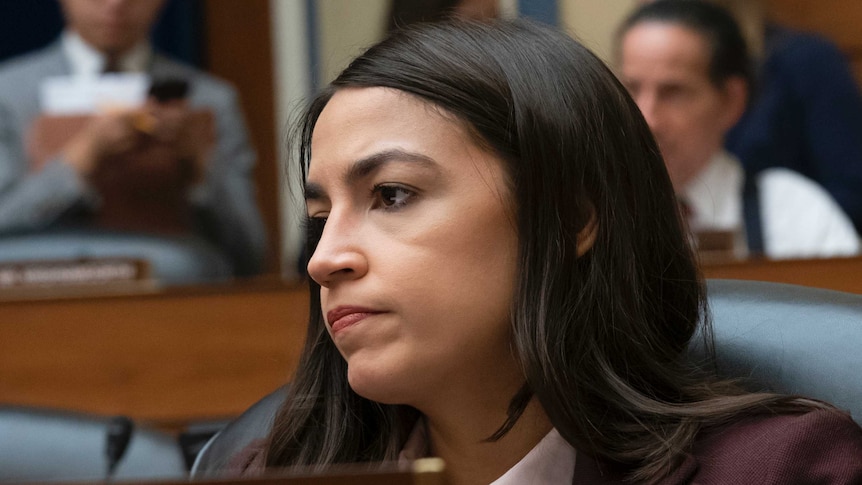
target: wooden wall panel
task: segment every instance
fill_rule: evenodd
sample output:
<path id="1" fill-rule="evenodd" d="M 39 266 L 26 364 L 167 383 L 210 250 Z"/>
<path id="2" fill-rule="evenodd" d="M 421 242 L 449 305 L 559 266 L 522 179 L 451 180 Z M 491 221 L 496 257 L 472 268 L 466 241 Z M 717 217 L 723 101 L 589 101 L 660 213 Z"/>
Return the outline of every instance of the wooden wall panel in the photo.
<path id="1" fill-rule="evenodd" d="M 208 289 L 197 289 L 150 295 L 70 299 L 66 300 L 5 302 L 0 305 L 0 403 L 45 406 L 107 414 L 123 414 L 165 429 L 177 429 L 189 421 L 218 419 L 237 415 L 267 393 L 286 382 L 296 365 L 304 340 L 307 315 L 307 290 L 276 283 Z M 862 293 L 862 258 L 737 262 L 704 266 L 705 277 L 773 281 Z"/>
<path id="2" fill-rule="evenodd" d="M 856 0 L 767 0 L 770 17 L 780 23 L 797 29 L 819 33 L 833 40 L 841 49 L 850 61 L 857 80 L 862 86 L 862 27 L 862 1 Z"/>
<path id="3" fill-rule="evenodd" d="M 254 147 L 258 157 L 255 178 L 258 190 L 258 201 L 264 221 L 267 226 L 271 249 L 269 271 L 276 272 L 280 266 L 278 262 L 280 234 L 279 199 L 279 173 L 276 144 L 281 137 L 276 134 L 273 56 L 269 0 L 206 0 L 204 4 L 206 48 L 206 64 L 210 72 L 232 83 L 238 90 Z"/>
<path id="4" fill-rule="evenodd" d="M 122 414 L 169 429 L 190 420 L 223 418 L 238 414 L 261 397 L 286 382 L 297 361 L 304 338 L 307 315 L 307 290 L 274 285 L 261 288 L 236 288 L 225 291 L 189 291 L 156 295 L 90 298 L 36 302 L 4 302 L 0 308 L 0 403 L 46 406 L 106 414 Z"/>
<path id="5" fill-rule="evenodd" d="M 776 261 L 762 260 L 743 261 L 704 265 L 703 271 L 705 278 L 735 279 L 767 281 L 830 289 L 840 291 L 862 294 L 862 257 L 846 258 L 795 260 L 780 260 Z"/>
<path id="6" fill-rule="evenodd" d="M 800 29 L 819 32 L 830 38 L 843 48 L 856 49 L 862 47 L 862 31 L 860 27 L 862 23 L 862 3 L 857 0 L 768 0 L 770 16 L 782 24 Z"/>

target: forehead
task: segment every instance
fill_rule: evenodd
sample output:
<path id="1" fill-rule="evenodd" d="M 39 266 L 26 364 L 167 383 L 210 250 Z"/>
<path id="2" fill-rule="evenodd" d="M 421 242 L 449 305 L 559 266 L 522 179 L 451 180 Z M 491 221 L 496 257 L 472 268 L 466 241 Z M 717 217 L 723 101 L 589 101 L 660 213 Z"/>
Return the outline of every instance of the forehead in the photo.
<path id="1" fill-rule="evenodd" d="M 708 80 L 711 52 L 707 39 L 701 34 L 690 28 L 677 24 L 660 21 L 644 21 L 634 26 L 623 36 L 621 54 L 621 69 L 626 77 L 663 76 L 680 76 Z"/>
<path id="2" fill-rule="evenodd" d="M 84 15 L 94 15 L 103 14 L 106 12 L 129 12 L 131 13 L 151 15 L 160 10 L 164 4 L 166 0 L 132 0 L 120 3 L 108 0 L 60 0 L 60 4 L 64 9 Z"/>
<path id="3" fill-rule="evenodd" d="M 419 183 L 439 197 L 458 193 L 481 194 L 490 189 L 496 198 L 508 204 L 511 200 L 511 182 L 505 164 L 493 151 L 480 144 L 464 122 L 442 109 L 411 95 L 391 88 L 344 88 L 335 94 L 320 114 L 312 134 L 310 163 L 306 184 L 319 192 L 344 194 L 364 188 L 369 179 L 374 177 L 391 178 L 390 182 Z"/>
<path id="4" fill-rule="evenodd" d="M 456 119 L 440 108 L 412 94 L 392 88 L 380 87 L 347 87 L 336 90 L 322 111 L 315 125 L 313 136 L 323 136 L 328 134 L 326 130 L 330 125 L 338 125 L 342 127 L 361 127 L 367 121 L 382 121 L 391 120 L 399 123 L 409 119 L 420 121 L 417 117 L 434 119 L 429 121 L 436 123 L 442 122 L 455 124 Z"/>
<path id="5" fill-rule="evenodd" d="M 435 159 L 444 160 L 452 159 L 458 151 L 471 152 L 478 150 L 463 124 L 451 114 L 413 95 L 389 88 L 373 87 L 369 88 L 344 88 L 337 91 L 323 109 L 312 132 L 310 176 L 319 171 L 322 165 L 345 164 L 387 150 L 397 149 L 424 154 Z"/>

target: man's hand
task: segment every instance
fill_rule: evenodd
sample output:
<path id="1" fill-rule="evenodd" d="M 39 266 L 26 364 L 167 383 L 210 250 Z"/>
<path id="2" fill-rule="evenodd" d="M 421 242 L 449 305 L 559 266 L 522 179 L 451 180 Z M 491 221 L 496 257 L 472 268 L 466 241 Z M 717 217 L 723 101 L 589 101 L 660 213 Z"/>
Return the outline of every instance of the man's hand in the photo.
<path id="1" fill-rule="evenodd" d="M 75 169 L 83 177 L 88 177 L 105 158 L 121 154 L 132 150 L 146 138 L 142 129 L 153 124 L 149 119 L 150 115 L 141 109 L 111 109 L 94 117 L 88 124 L 67 143 L 63 150 L 64 160 Z"/>
<path id="2" fill-rule="evenodd" d="M 193 178 L 198 181 L 203 174 L 204 155 L 201 151 L 199 140 L 189 134 L 191 113 L 185 100 L 173 100 L 162 103 L 150 98 L 143 107 L 132 109 L 112 109 L 97 115 L 77 134 L 67 143 L 63 150 L 64 160 L 70 165 L 83 177 L 89 177 L 105 159 L 145 147 L 149 142 L 171 149 L 176 159 L 183 163 L 189 163 Z"/>
<path id="3" fill-rule="evenodd" d="M 201 151 L 200 142 L 191 133 L 191 113 L 187 100 L 183 99 L 160 101 L 151 98 L 144 107 L 154 122 L 153 129 L 150 133 L 154 140 L 173 149 L 176 157 L 181 163 L 191 163 L 190 167 L 193 171 L 193 178 L 197 180 L 203 175 L 204 155 Z"/>

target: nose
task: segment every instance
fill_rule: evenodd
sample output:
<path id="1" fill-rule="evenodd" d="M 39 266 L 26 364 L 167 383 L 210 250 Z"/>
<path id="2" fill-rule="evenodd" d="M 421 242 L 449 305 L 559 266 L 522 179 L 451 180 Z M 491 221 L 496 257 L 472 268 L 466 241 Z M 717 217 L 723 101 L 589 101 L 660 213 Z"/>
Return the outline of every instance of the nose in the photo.
<path id="1" fill-rule="evenodd" d="M 661 128 L 660 123 L 661 118 L 660 115 L 655 97 L 648 94 L 640 94 L 635 100 L 644 118 L 654 135 L 657 135 Z"/>
<path id="2" fill-rule="evenodd" d="M 308 262 L 307 269 L 309 276 L 322 287 L 328 288 L 341 282 L 358 279 L 364 276 L 368 270 L 368 261 L 365 253 L 359 241 L 358 233 L 347 220 L 340 221 L 331 215 L 325 225 L 320 239 L 314 252 Z"/>

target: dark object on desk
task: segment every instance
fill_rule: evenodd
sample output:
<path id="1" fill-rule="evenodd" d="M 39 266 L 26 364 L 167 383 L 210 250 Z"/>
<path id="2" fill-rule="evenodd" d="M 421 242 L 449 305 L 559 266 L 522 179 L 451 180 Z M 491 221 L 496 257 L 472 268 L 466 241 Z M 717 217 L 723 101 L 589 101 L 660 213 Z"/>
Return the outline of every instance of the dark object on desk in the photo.
<path id="1" fill-rule="evenodd" d="M 176 78 L 165 78 L 163 79 L 154 79 L 152 82 L 148 92 L 148 96 L 154 98 L 159 102 L 165 102 L 186 99 L 189 91 L 189 84 L 187 80 Z"/>
<path id="2" fill-rule="evenodd" d="M 118 465 L 124 456 L 134 431 L 134 423 L 128 417 L 122 416 L 114 416 L 109 422 L 107 431 L 105 452 L 107 460 L 107 472 L 106 476 L 108 480 L 112 479 Z"/>

